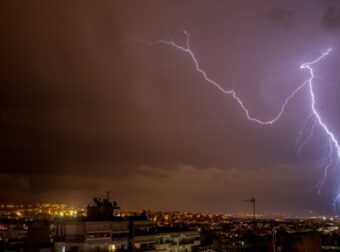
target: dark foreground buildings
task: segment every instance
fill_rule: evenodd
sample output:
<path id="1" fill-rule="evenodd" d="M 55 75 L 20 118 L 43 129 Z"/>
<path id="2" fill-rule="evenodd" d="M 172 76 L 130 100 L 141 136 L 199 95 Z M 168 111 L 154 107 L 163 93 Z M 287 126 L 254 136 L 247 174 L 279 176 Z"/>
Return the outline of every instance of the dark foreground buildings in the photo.
<path id="1" fill-rule="evenodd" d="M 0 225 L 0 251 L 13 251 L 70 252 L 74 251 L 85 252 L 113 251 L 122 252 L 134 251 L 173 252 L 207 251 L 228 252 L 304 252 L 340 251 L 340 245 L 339 222 L 320 223 L 315 221 L 291 220 L 292 221 L 258 220 L 255 233 L 253 229 L 253 223 L 247 219 L 216 216 L 200 214 L 182 213 L 178 212 L 173 214 L 157 212 L 153 213 L 125 214 L 121 212 L 117 204 L 106 199 L 100 199 L 96 198 L 93 205 L 87 207 L 87 216 L 73 217 L 63 217 L 46 220 L 46 218 L 38 218 L 28 222 L 21 219 L 2 219 Z M 322 242 L 329 245 L 321 247 Z"/>
<path id="2" fill-rule="evenodd" d="M 167 251 L 171 252 L 188 251 L 198 251 L 200 244 L 200 234 L 198 231 L 181 228 L 166 228 L 156 227 L 155 223 L 149 220 L 146 211 L 139 215 L 128 216 L 124 217 L 117 215 L 118 206 L 107 199 L 94 199 L 95 205 L 88 207 L 88 211 L 87 218 L 81 220 L 61 221 L 55 223 L 55 227 L 54 250 L 58 252 L 77 251 L 158 251 Z"/>
<path id="3" fill-rule="evenodd" d="M 314 232 L 308 233 L 286 233 L 282 234 L 277 240 L 271 236 L 250 236 L 238 240 L 236 239 L 227 239 L 225 238 L 215 239 L 212 247 L 213 251 L 224 252 L 321 252 L 321 237 L 319 233 Z"/>

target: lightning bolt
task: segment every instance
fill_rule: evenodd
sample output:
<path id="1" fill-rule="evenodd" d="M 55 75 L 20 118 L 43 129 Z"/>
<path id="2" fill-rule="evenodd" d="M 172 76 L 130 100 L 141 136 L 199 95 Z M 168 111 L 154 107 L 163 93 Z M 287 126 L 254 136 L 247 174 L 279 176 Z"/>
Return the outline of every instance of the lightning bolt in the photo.
<path id="1" fill-rule="evenodd" d="M 307 143 L 312 139 L 314 135 L 314 131 L 316 123 L 316 121 L 315 119 L 312 125 L 310 133 L 306 139 L 301 143 L 297 151 L 298 155 L 300 156 L 302 150 Z"/>
<path id="2" fill-rule="evenodd" d="M 149 41 L 135 36 L 133 39 L 147 44 L 151 46 L 162 45 L 171 47 L 189 56 L 193 63 L 196 71 L 203 77 L 205 81 L 212 85 L 221 92 L 232 97 L 239 105 L 244 112 L 248 120 L 263 125 L 271 125 L 277 122 L 281 117 L 290 101 L 295 97 L 297 93 L 305 87 L 308 87 L 308 91 L 311 99 L 310 109 L 311 107 L 311 113 L 307 118 L 303 127 L 300 131 L 296 144 L 297 146 L 310 119 L 314 117 L 310 135 L 305 140 L 297 149 L 298 153 L 300 153 L 302 149 L 314 135 L 314 129 L 316 125 L 320 126 L 328 138 L 329 151 L 327 156 L 325 162 L 321 162 L 325 165 L 323 174 L 317 186 L 319 189 L 319 193 L 321 193 L 321 189 L 325 182 L 329 168 L 333 165 L 333 151 L 335 151 L 339 160 L 340 158 L 340 148 L 339 143 L 334 134 L 325 123 L 316 107 L 316 96 L 313 87 L 313 83 L 315 76 L 312 66 L 318 63 L 326 57 L 333 50 L 330 48 L 325 51 L 320 54 L 320 56 L 310 62 L 306 62 L 300 65 L 300 69 L 307 71 L 309 77 L 301 84 L 291 91 L 291 93 L 287 96 L 276 115 L 270 119 L 264 120 L 254 117 L 234 89 L 226 89 L 219 83 L 210 78 L 205 70 L 202 69 L 196 56 L 190 46 L 190 34 L 185 30 L 186 40 L 185 46 L 180 45 L 171 40 L 163 40 Z M 340 194 L 335 198 L 334 203 L 340 198 Z M 328 160 L 327 164 L 324 163 Z"/>
<path id="3" fill-rule="evenodd" d="M 177 44 L 173 41 L 161 40 L 151 42 L 141 38 L 135 37 L 134 39 L 152 46 L 160 44 L 161 45 L 166 45 L 178 50 L 188 55 L 192 60 L 194 64 L 196 71 L 201 74 L 206 81 L 217 88 L 218 90 L 227 95 L 230 95 L 240 106 L 244 112 L 248 120 L 253 121 L 259 124 L 264 125 L 269 125 L 273 124 L 280 119 L 281 116 L 284 112 L 286 107 L 291 99 L 304 87 L 308 84 L 308 80 L 301 84 L 295 89 L 291 92 L 289 96 L 285 99 L 278 113 L 272 119 L 266 120 L 262 120 L 252 116 L 249 110 L 239 96 L 237 95 L 235 90 L 233 89 L 228 90 L 222 87 L 222 85 L 218 83 L 209 77 L 207 73 L 201 68 L 197 58 L 194 53 L 191 49 L 190 44 L 190 34 L 185 30 L 185 34 L 187 38 L 186 42 L 186 46 L 182 46 Z"/>
<path id="4" fill-rule="evenodd" d="M 323 173 L 321 178 L 319 182 L 314 186 L 314 188 L 318 188 L 318 194 L 321 195 L 321 191 L 326 180 L 329 168 L 333 165 L 333 145 L 330 137 L 328 140 L 329 151 L 325 159 L 323 164 L 324 167 Z M 326 166 L 324 166 L 325 165 L 327 160 L 328 160 L 328 162 Z"/>
<path id="5" fill-rule="evenodd" d="M 313 118 L 313 114 L 311 113 L 306 119 L 304 123 L 299 132 L 298 138 L 296 139 L 295 148 L 298 155 L 300 156 L 300 153 L 304 145 L 305 144 L 299 144 L 301 140 L 308 125 L 309 120 L 312 118 Z M 313 126 L 310 136 L 313 135 L 313 131 L 314 127 Z M 307 140 L 305 140 L 304 142 L 305 143 Z M 315 126 L 315 124 L 312 125 Z M 308 139 L 310 137 L 306 138 Z"/>
<path id="6" fill-rule="evenodd" d="M 316 59 L 310 62 L 304 63 L 299 67 L 302 69 L 307 69 L 310 75 L 309 79 L 307 80 L 307 84 L 309 88 L 309 91 L 311 99 L 311 106 L 312 112 L 314 115 L 319 124 L 329 138 L 334 147 L 335 147 L 338 158 L 340 158 L 340 147 L 338 141 L 335 136 L 329 129 L 325 122 L 324 122 L 316 108 L 315 94 L 314 93 L 313 87 L 314 71 L 312 67 L 311 66 L 319 62 L 320 61 L 329 54 L 332 50 L 330 47 L 328 50 L 324 52 Z"/>
<path id="7" fill-rule="evenodd" d="M 340 192 L 336 197 L 333 202 L 333 205 L 336 212 L 336 204 L 337 202 L 340 198 Z"/>
<path id="8" fill-rule="evenodd" d="M 306 81 L 309 88 L 309 92 L 311 99 L 311 106 L 312 112 L 318 123 L 321 127 L 328 138 L 329 144 L 329 152 L 326 160 L 329 160 L 327 164 L 324 169 L 323 175 L 322 175 L 321 179 L 317 185 L 319 187 L 318 191 L 321 195 L 321 190 L 325 182 L 329 168 L 332 167 L 334 161 L 333 158 L 333 151 L 335 151 L 338 161 L 340 158 L 340 148 L 339 143 L 334 134 L 329 128 L 323 120 L 321 116 L 316 107 L 315 93 L 313 87 L 313 82 L 315 75 L 312 66 L 317 63 L 329 54 L 333 50 L 330 48 L 324 52 L 316 59 L 310 62 L 304 63 L 300 66 L 301 69 L 305 69 L 309 72 L 310 78 Z M 338 194 L 333 203 L 335 207 L 335 205 L 340 196 L 340 194 Z"/>

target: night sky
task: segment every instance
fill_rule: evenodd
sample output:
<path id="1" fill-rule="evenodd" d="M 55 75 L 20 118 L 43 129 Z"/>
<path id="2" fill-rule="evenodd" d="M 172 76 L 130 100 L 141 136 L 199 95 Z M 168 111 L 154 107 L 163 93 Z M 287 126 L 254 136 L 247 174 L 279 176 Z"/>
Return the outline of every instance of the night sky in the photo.
<path id="1" fill-rule="evenodd" d="M 192 59 L 186 54 L 168 46 L 143 44 L 136 37 L 151 41 L 163 39 L 185 46 L 186 38 L 184 31 L 190 32 L 190 45 L 201 66 L 213 80 L 217 81 L 226 89 L 234 89 L 249 109 L 252 116 L 264 120 L 274 118 L 287 96 L 308 77 L 308 73 L 298 68 L 302 63 L 314 59 L 330 46 L 334 49 L 328 57 L 314 67 L 316 76 L 314 84 L 317 106 L 321 115 L 334 134 L 340 138 L 340 42 L 340 2 L 336 0 L 275 0 L 185 1 L 130 0 L 123 1 L 1 1 L 0 6 L 0 82 L 0 168 L 0 199 L 12 199 L 63 202 L 79 205 L 89 203 L 94 196 L 104 196 L 106 191 L 125 209 L 182 210 L 236 213 L 249 211 L 249 206 L 241 200 L 256 196 L 259 212 L 313 211 L 334 213 L 332 202 L 340 191 L 340 163 L 331 165 L 320 196 L 315 186 L 323 175 L 323 167 L 314 166 L 328 149 L 328 139 L 318 124 L 314 128 L 314 135 L 298 156 L 296 152 L 296 141 L 300 130 L 311 111 L 311 100 L 306 88 L 300 91 L 289 103 L 284 114 L 277 123 L 265 126 L 249 121 L 237 102 L 208 83 L 195 69 Z M 312 123 L 307 123 L 305 137 L 312 129 Z"/>

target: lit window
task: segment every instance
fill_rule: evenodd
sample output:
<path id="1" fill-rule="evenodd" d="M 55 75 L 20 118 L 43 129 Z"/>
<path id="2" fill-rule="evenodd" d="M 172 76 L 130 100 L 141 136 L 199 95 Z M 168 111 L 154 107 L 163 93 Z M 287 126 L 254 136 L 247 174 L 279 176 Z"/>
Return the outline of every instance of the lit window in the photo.
<path id="1" fill-rule="evenodd" d="M 115 244 L 110 244 L 109 247 L 109 251 L 115 251 L 115 247 L 116 249 Z"/>

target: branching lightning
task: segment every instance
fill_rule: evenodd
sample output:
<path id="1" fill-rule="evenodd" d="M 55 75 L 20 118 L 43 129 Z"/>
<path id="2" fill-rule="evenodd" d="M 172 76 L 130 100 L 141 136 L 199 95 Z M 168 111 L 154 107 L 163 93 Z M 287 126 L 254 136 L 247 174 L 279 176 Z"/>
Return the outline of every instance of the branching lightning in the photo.
<path id="1" fill-rule="evenodd" d="M 328 127 L 322 119 L 319 113 L 316 108 L 315 94 L 314 93 L 313 86 L 314 72 L 312 67 L 311 66 L 316 63 L 317 63 L 325 57 L 330 53 L 332 49 L 330 47 L 328 50 L 322 53 L 322 55 L 313 61 L 305 63 L 300 66 L 301 69 L 306 69 L 309 71 L 310 77 L 307 81 L 308 86 L 311 99 L 311 108 L 313 113 L 319 124 L 329 138 L 336 150 L 336 152 L 339 159 L 340 157 L 340 147 L 338 142 L 334 135 L 329 129 Z"/>
<path id="2" fill-rule="evenodd" d="M 155 45 L 160 44 L 166 45 L 174 48 L 190 56 L 195 66 L 196 71 L 201 74 L 206 81 L 216 87 L 220 91 L 225 94 L 230 95 L 236 100 L 242 109 L 245 113 L 248 120 L 264 125 L 268 125 L 273 124 L 280 119 L 281 116 L 284 112 L 286 107 L 291 99 L 304 87 L 308 84 L 308 80 L 307 80 L 301 84 L 295 89 L 290 94 L 285 100 L 276 116 L 269 120 L 262 120 L 252 116 L 249 110 L 239 96 L 237 95 L 235 90 L 233 89 L 228 90 L 222 87 L 222 85 L 211 79 L 208 75 L 200 66 L 196 56 L 190 47 L 190 34 L 185 31 L 187 38 L 185 47 L 177 44 L 173 41 L 159 40 L 152 42 L 145 40 L 141 38 L 134 38 L 151 46 Z"/>
<path id="3" fill-rule="evenodd" d="M 318 190 L 319 194 L 321 194 L 321 190 L 326 180 L 328 171 L 330 167 L 334 165 L 333 155 L 333 151 L 335 151 L 338 161 L 340 158 L 340 148 L 339 143 L 334 134 L 330 130 L 326 124 L 321 117 L 316 107 L 316 103 L 314 91 L 313 86 L 313 81 L 315 76 L 312 66 L 317 63 L 325 57 L 330 53 L 332 49 L 330 47 L 328 50 L 322 53 L 320 57 L 310 62 L 305 63 L 300 66 L 301 69 L 307 69 L 309 73 L 310 77 L 307 81 L 309 89 L 311 100 L 311 106 L 312 112 L 318 123 L 321 127 L 328 138 L 329 142 L 329 152 L 327 158 L 328 162 L 324 168 L 324 171 L 320 181 L 317 185 L 319 189 Z M 336 201 L 340 196 L 338 195 L 334 202 L 335 206 Z"/>
<path id="4" fill-rule="evenodd" d="M 316 124 L 316 122 L 318 121 L 314 120 L 312 126 L 311 125 L 311 129 L 310 133 L 300 145 L 297 150 L 298 155 L 300 156 L 302 150 L 307 143 L 313 138 L 314 134 L 314 132 Z"/>
<path id="5" fill-rule="evenodd" d="M 311 137 L 307 137 L 302 144 L 301 142 L 300 144 L 301 138 L 302 140 L 303 135 L 307 128 L 309 124 L 308 124 L 311 118 L 312 120 L 313 116 L 313 113 L 311 113 L 305 120 L 305 121 L 299 132 L 298 138 L 296 140 L 295 148 L 298 155 L 300 156 L 300 153 L 303 147 L 307 141 L 308 138 L 312 138 Z M 313 127 L 311 130 L 310 136 L 311 136 L 315 133 L 313 131 L 314 129 L 315 123 L 314 122 Z"/>
<path id="6" fill-rule="evenodd" d="M 328 171 L 334 164 L 333 155 L 335 150 L 338 161 L 340 158 L 340 148 L 339 143 L 334 134 L 325 123 L 316 107 L 316 96 L 314 92 L 313 83 L 316 77 L 312 66 L 318 63 L 326 57 L 333 50 L 330 48 L 325 51 L 320 54 L 320 56 L 310 62 L 306 62 L 300 65 L 300 69 L 306 70 L 308 74 L 308 78 L 294 89 L 291 92 L 284 101 L 279 110 L 273 118 L 265 120 L 254 117 L 250 112 L 244 102 L 236 92 L 235 89 L 226 89 L 219 83 L 210 78 L 206 72 L 202 69 L 196 56 L 190 46 L 190 34 L 185 31 L 186 39 L 185 46 L 180 45 L 171 40 L 170 41 L 164 40 L 159 40 L 151 42 L 141 38 L 134 38 L 134 39 L 152 46 L 159 45 L 163 45 L 171 47 L 189 56 L 193 63 L 197 72 L 203 77 L 205 81 L 212 85 L 221 92 L 232 97 L 239 105 L 244 112 L 248 120 L 255 122 L 262 125 L 270 125 L 275 123 L 280 119 L 289 103 L 296 95 L 301 90 L 306 87 L 310 97 L 311 101 L 310 107 L 311 113 L 306 119 L 305 123 L 301 129 L 296 144 L 296 148 L 298 155 L 303 148 L 314 135 L 314 130 L 316 126 L 320 127 L 326 135 L 328 139 L 328 146 L 329 150 L 326 157 L 317 162 L 317 166 L 322 166 L 324 170 L 320 180 L 317 184 L 318 192 L 321 193 L 321 190 L 326 180 Z M 313 122 L 310 133 L 305 140 L 301 142 L 304 132 L 310 120 L 314 121 Z M 335 198 L 334 203 L 340 198 L 340 194 Z M 233 80 L 234 85 L 235 80 Z"/>

